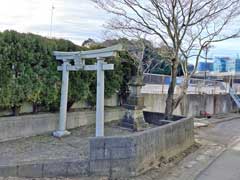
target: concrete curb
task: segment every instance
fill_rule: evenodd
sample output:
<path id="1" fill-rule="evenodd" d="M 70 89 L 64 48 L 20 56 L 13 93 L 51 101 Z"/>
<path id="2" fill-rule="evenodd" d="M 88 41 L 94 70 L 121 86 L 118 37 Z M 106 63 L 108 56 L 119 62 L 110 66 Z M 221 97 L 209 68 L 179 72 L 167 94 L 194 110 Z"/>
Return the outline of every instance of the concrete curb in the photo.
<path id="1" fill-rule="evenodd" d="M 206 127 L 210 125 L 219 124 L 219 123 L 231 121 L 239 119 L 240 121 L 240 116 L 235 116 L 237 117 L 231 117 L 219 119 L 214 119 L 210 120 L 212 119 L 208 120 L 209 119 L 205 120 L 194 120 L 194 123 L 205 124 L 201 126 L 197 126 L 194 128 L 205 127 Z"/>
<path id="2" fill-rule="evenodd" d="M 210 124 L 216 124 L 224 122 L 232 121 L 235 120 L 240 119 L 240 117 L 230 117 L 232 118 L 228 118 L 222 119 L 218 121 L 214 121 L 209 123 Z"/>

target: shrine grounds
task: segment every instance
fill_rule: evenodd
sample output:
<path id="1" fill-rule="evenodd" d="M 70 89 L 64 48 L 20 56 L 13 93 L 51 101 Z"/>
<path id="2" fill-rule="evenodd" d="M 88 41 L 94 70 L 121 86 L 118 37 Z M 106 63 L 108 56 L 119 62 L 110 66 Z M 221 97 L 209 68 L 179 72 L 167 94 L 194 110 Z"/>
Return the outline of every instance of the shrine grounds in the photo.
<path id="1" fill-rule="evenodd" d="M 133 132 L 118 126 L 118 122 L 107 123 L 105 127 L 105 137 L 94 137 L 95 125 L 90 125 L 74 129 L 71 135 L 63 138 L 53 138 L 50 133 L 43 135 L 4 142 L 1 143 L 0 150 L 0 174 L 4 177 L 47 177 L 75 177 L 98 176 L 105 176 L 113 178 L 129 177 L 138 175 L 146 171 L 161 161 L 166 160 L 181 153 L 193 145 L 193 128 L 191 118 L 184 118 L 181 120 L 161 126 L 151 125 L 143 131 L 133 133 Z"/>
<path id="2" fill-rule="evenodd" d="M 218 167 L 219 161 L 223 161 L 227 154 L 229 155 L 229 150 L 236 143 L 237 137 L 239 134 L 239 115 L 237 114 L 230 113 L 223 115 L 217 115 L 209 119 L 203 120 L 194 119 L 198 122 L 201 122 L 202 126 L 195 129 L 195 139 L 197 143 L 193 147 L 166 161 L 162 161 L 162 163 L 157 164 L 150 170 L 139 176 L 131 178 L 119 178 L 117 179 L 146 180 L 157 180 L 161 178 L 163 180 L 172 180 L 201 179 L 211 178 L 212 174 L 206 173 L 210 170 L 214 171 L 214 167 Z M 32 151 L 41 152 L 43 155 L 45 150 L 45 157 L 49 158 L 48 154 L 50 155 L 47 148 L 51 147 L 54 149 L 63 147 L 67 147 L 61 151 L 56 149 L 58 153 L 55 157 L 65 154 L 70 153 L 66 157 L 72 156 L 71 149 L 79 150 L 79 145 L 72 147 L 72 143 L 77 143 L 76 139 L 80 139 L 83 144 L 87 143 L 88 135 L 94 136 L 94 126 L 87 126 L 70 131 L 72 132 L 72 137 L 67 137 L 63 139 L 56 139 L 49 135 L 43 135 L 24 139 L 15 141 L 9 141 L 9 145 L 7 147 L 5 143 L 1 143 L 0 150 L 2 155 L 6 156 L 9 152 L 9 157 L 13 159 L 16 152 L 20 155 L 25 153 L 25 155 Z M 32 179 L 41 180 L 109 180 L 109 176 L 82 176 L 80 177 L 53 177 L 37 178 L 15 177 L 0 177 L 0 180 L 34 180 Z M 119 129 L 116 123 L 107 123 L 105 132 L 107 136 L 110 136 L 112 131 L 115 134 L 123 134 L 128 135 L 130 132 L 124 129 Z M 220 172 L 214 174 L 222 176 L 217 179 L 223 179 L 227 176 L 234 175 L 230 171 L 235 169 L 230 165 L 223 166 L 224 169 Z M 88 154 L 80 154 L 74 154 L 83 158 Z M 72 139 L 71 143 L 67 144 L 65 140 L 69 140 Z M 82 149 L 78 152 L 88 152 Z M 18 151 L 14 148 L 19 146 Z M 35 150 L 39 148 L 39 151 Z"/>

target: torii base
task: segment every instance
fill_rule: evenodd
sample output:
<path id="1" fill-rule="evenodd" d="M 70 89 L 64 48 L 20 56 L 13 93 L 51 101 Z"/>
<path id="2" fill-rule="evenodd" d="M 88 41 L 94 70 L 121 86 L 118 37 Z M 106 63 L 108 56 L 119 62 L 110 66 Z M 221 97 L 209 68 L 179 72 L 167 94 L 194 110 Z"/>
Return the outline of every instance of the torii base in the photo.
<path id="1" fill-rule="evenodd" d="M 66 131 L 57 131 L 53 132 L 53 136 L 59 138 L 70 135 L 71 133 L 71 132 L 64 130 Z"/>

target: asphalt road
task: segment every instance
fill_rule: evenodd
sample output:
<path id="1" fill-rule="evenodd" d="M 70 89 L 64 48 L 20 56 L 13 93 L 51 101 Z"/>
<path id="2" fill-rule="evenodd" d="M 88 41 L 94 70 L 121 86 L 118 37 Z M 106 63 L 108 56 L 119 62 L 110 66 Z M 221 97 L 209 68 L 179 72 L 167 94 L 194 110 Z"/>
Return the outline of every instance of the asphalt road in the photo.
<path id="1" fill-rule="evenodd" d="M 198 180 L 240 180 L 240 142 L 239 140 L 236 144 L 231 147 L 230 147 L 218 158 L 204 171 L 195 179 Z"/>
<path id="2" fill-rule="evenodd" d="M 213 128 L 209 129 L 205 132 L 209 137 L 207 137 L 211 139 L 226 145 L 227 149 L 212 163 L 201 173 L 194 179 L 197 180 L 240 180 L 240 119 L 237 119 L 237 120 L 221 123 L 217 125 Z"/>

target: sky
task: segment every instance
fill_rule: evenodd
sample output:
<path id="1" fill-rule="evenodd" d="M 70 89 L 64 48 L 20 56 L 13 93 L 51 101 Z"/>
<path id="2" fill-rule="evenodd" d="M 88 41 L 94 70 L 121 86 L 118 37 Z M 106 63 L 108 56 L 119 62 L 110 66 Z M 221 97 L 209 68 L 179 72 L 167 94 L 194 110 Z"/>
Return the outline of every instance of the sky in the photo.
<path id="1" fill-rule="evenodd" d="M 52 36 L 58 38 L 62 38 L 70 40 L 77 44 L 81 45 L 82 42 L 87 39 L 90 38 L 100 41 L 105 38 L 104 33 L 105 30 L 103 26 L 111 17 L 111 16 L 102 10 L 96 7 L 96 5 L 89 0 L 0 0 L 0 31 L 9 30 L 15 30 L 19 32 L 29 32 L 37 34 L 44 36 L 50 37 L 51 33 L 51 19 L 52 5 L 54 6 L 52 22 Z M 213 45 L 215 46 L 209 53 L 209 57 L 220 56 L 227 56 L 236 57 L 240 52 L 240 39 L 234 39 L 226 41 Z"/>
<path id="2" fill-rule="evenodd" d="M 53 15 L 53 21 L 52 36 L 58 38 L 63 38 L 71 40 L 76 43 L 81 44 L 85 39 L 92 38 L 98 40 L 102 40 L 104 35 L 103 31 L 104 31 L 103 25 L 106 21 L 108 16 L 104 11 L 98 8 L 89 0 L 0 0 L 0 31 L 3 31 L 7 29 L 11 29 L 16 30 L 20 32 L 30 32 L 38 34 L 45 36 L 50 37 L 51 27 L 51 19 L 52 5 L 54 6 Z"/>

